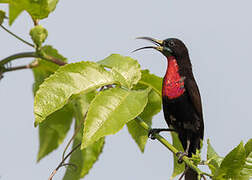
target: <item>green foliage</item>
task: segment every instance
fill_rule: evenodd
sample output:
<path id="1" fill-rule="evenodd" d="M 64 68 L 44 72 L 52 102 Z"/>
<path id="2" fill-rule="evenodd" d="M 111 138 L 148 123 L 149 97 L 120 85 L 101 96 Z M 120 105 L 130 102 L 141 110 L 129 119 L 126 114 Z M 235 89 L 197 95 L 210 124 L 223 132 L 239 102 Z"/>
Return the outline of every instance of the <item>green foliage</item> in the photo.
<path id="1" fill-rule="evenodd" d="M 151 125 L 153 116 L 159 112 L 160 112 L 161 108 L 161 97 L 153 90 L 150 91 L 148 98 L 148 102 L 142 113 L 138 116 L 141 117 L 150 127 Z M 135 141 L 140 149 L 141 152 L 144 152 L 146 141 L 147 143 L 148 136 L 148 132 L 139 125 L 136 121 L 137 120 L 134 120 L 127 123 L 128 130 L 132 137 Z"/>
<path id="2" fill-rule="evenodd" d="M 1 10 L 0 11 L 0 25 L 1 25 L 6 17 L 5 12 Z"/>
<path id="3" fill-rule="evenodd" d="M 101 139 L 82 150 L 81 149 L 77 149 L 72 155 L 70 159 L 69 163 L 76 165 L 76 169 L 74 169 L 70 166 L 68 166 L 67 170 L 63 179 L 64 180 L 78 180 L 86 175 L 92 167 L 95 161 L 96 162 L 98 159 L 98 157 L 102 151 L 104 144 L 104 138 L 101 138 Z M 74 147 L 80 143 L 82 139 L 77 139 L 76 137 L 73 144 L 73 148 Z"/>
<path id="4" fill-rule="evenodd" d="M 104 144 L 105 140 L 106 139 L 102 138 L 101 139 L 94 143 L 84 149 L 78 149 L 71 155 L 69 163 L 73 164 L 77 166 L 76 170 L 73 170 L 71 166 L 68 166 L 65 175 L 63 179 L 66 180 L 77 180 L 84 177 L 89 171 L 92 167 L 95 162 L 97 161 L 99 156 L 102 151 Z M 81 143 L 83 131 L 83 127 L 81 123 L 83 123 L 84 118 L 89 106 L 90 102 L 92 101 L 96 94 L 95 92 L 89 92 L 91 93 L 78 95 L 74 97 L 74 101 L 72 101 L 72 104 L 74 108 L 74 114 L 76 122 L 75 127 L 75 129 L 78 129 L 81 125 L 81 129 L 76 136 L 73 143 L 73 148 L 79 144 Z"/>
<path id="5" fill-rule="evenodd" d="M 106 67 L 111 68 L 111 71 L 114 76 L 115 80 L 116 80 L 122 83 L 120 84 L 122 85 L 130 89 L 131 89 L 133 85 L 137 83 L 141 77 L 140 66 L 137 61 L 129 57 L 122 56 L 118 54 L 113 54 L 111 55 L 103 60 L 102 60 L 97 63 L 101 64 Z"/>
<path id="6" fill-rule="evenodd" d="M 72 95 L 81 93 L 86 92 L 86 93 L 108 84 L 114 84 L 115 81 L 111 73 L 107 71 L 97 64 L 92 62 L 81 62 L 77 63 L 69 64 L 59 68 L 55 73 L 45 80 L 43 84 L 40 87 L 35 97 L 34 105 L 35 121 L 35 125 L 44 121 L 46 117 L 63 107 L 69 100 Z"/>
<path id="7" fill-rule="evenodd" d="M 151 74 L 150 75 L 149 70 L 143 70 L 141 71 L 142 73 L 141 78 L 138 83 L 144 85 L 145 85 L 152 88 L 161 96 L 162 90 L 162 78 L 159 77 L 153 74 Z"/>
<path id="8" fill-rule="evenodd" d="M 246 154 L 245 150 L 243 146 L 243 145 L 242 141 L 238 146 L 229 153 L 223 160 L 220 166 L 217 170 L 215 174 L 215 177 L 218 179 L 224 178 L 228 179 L 229 178 L 238 179 L 240 175 L 240 171 L 242 168 L 245 162 Z"/>
<path id="9" fill-rule="evenodd" d="M 157 75 L 150 74 L 148 70 L 142 70 L 141 73 L 142 73 L 141 78 L 138 83 L 134 88 L 135 89 L 143 89 L 147 87 L 153 88 L 149 94 L 148 98 L 148 102 L 144 110 L 139 116 L 142 119 L 150 126 L 151 126 L 153 116 L 158 113 L 161 109 L 161 105 L 162 101 L 159 90 L 161 91 L 162 79 L 162 78 L 155 76 Z M 136 121 L 137 120 L 134 120 L 127 123 L 128 130 L 132 137 L 135 141 L 140 149 L 141 152 L 144 152 L 146 141 L 147 143 L 148 136 L 148 132 L 139 125 Z M 150 79 L 155 79 L 155 81 L 150 81 Z"/>
<path id="10" fill-rule="evenodd" d="M 251 179 L 252 177 L 252 139 L 250 139 L 246 144 L 244 147 L 245 148 L 246 156 L 245 162 L 243 167 L 240 173 L 240 177 L 242 177 L 244 179 Z"/>
<path id="11" fill-rule="evenodd" d="M 243 142 L 242 142 L 230 152 L 223 158 L 222 158 L 216 153 L 208 140 L 207 162 L 207 164 L 212 172 L 213 176 L 213 179 L 219 180 L 232 179 L 237 180 L 235 179 L 244 180 L 249 180 L 252 176 L 251 154 L 252 150 L 252 144 L 251 138 L 245 146 L 243 146 Z"/>
<path id="12" fill-rule="evenodd" d="M 73 110 L 69 104 L 68 104 L 63 107 L 63 108 L 56 111 L 49 116 L 48 116 L 44 122 L 39 125 L 39 143 L 40 145 L 37 159 L 40 160 L 48 154 L 54 150 L 58 148 L 58 147 L 63 141 L 64 140 L 69 129 L 72 121 L 73 115 Z M 40 59 L 36 59 L 33 63 L 37 63 L 38 65 L 37 67 L 32 69 L 33 71 L 35 81 L 33 85 L 33 91 L 35 95 L 37 91 L 41 83 L 42 84 L 43 83 L 45 79 L 55 72 L 59 67 L 59 66 L 53 63 Z M 64 61 L 66 62 L 66 58 L 59 54 L 58 51 L 50 46 L 45 46 L 41 48 L 43 49 L 43 51 L 52 56 L 60 58 Z"/>
<path id="13" fill-rule="evenodd" d="M 207 158 L 208 166 L 212 173 L 213 174 L 215 174 L 216 170 L 217 169 L 219 168 L 221 163 L 223 159 L 223 158 L 218 155 L 215 151 L 210 143 L 210 141 L 208 138 L 207 143 L 208 144 L 207 151 Z"/>
<path id="14" fill-rule="evenodd" d="M 73 116 L 73 112 L 72 107 L 68 104 L 61 109 L 48 116 L 45 121 L 39 125 L 39 141 L 40 145 L 37 159 L 38 161 L 54 150 L 58 148 L 58 146 L 62 143 L 66 136 L 68 131 L 69 131 Z"/>
<path id="15" fill-rule="evenodd" d="M 196 149 L 196 154 L 192 154 L 192 157 L 190 158 L 195 165 L 197 165 L 202 161 L 200 153 L 200 150 L 198 149 Z"/>
<path id="16" fill-rule="evenodd" d="M 240 177 L 243 177 L 243 179 L 251 179 L 252 177 L 252 152 L 250 152 L 246 158 L 245 163 L 242 170 L 241 169 Z"/>
<path id="17" fill-rule="evenodd" d="M 119 88 L 112 88 L 101 92 L 94 98 L 95 99 L 91 102 L 84 125 L 84 131 L 82 143 L 82 148 L 84 148 L 98 140 L 102 137 L 110 134 L 114 134 L 120 130 L 126 123 L 133 119 L 141 113 L 144 109 L 146 105 L 148 100 L 148 96 L 150 89 L 140 90 L 126 90 Z"/>
<path id="18" fill-rule="evenodd" d="M 43 81 L 57 70 L 59 67 L 58 65 L 51 62 L 42 60 L 43 59 L 38 58 L 32 63 L 37 63 L 38 65 L 38 66 L 32 69 L 34 75 L 35 81 L 33 87 L 34 94 L 38 90 L 40 83 L 41 85 Z M 67 59 L 58 53 L 58 51 L 51 46 L 47 45 L 42 47 L 42 51 L 43 51 L 47 54 L 53 57 L 61 59 L 62 61 L 67 62 Z"/>
<path id="19" fill-rule="evenodd" d="M 41 50 L 42 51 L 47 55 L 55 58 L 59 59 L 64 62 L 67 62 L 67 59 L 58 52 L 57 49 L 54 48 L 50 45 L 46 45 L 42 47 Z M 51 64 L 55 64 L 53 63 L 51 62 Z"/>
<path id="20" fill-rule="evenodd" d="M 251 139 L 245 144 L 245 148 L 244 146 L 246 153 L 246 157 L 250 156 L 249 155 L 252 151 L 252 139 Z"/>
<path id="21" fill-rule="evenodd" d="M 43 19 L 47 17 L 48 17 L 49 13 L 52 12 L 55 8 L 57 4 L 58 0 L 0 0 L 0 3 L 8 3 L 9 5 L 9 24 L 11 25 L 14 21 L 19 15 L 22 11 L 27 11 L 33 20 L 39 19 Z"/>
<path id="22" fill-rule="evenodd" d="M 37 47 L 41 47 L 42 43 L 44 42 L 48 35 L 48 34 L 47 30 L 40 25 L 36 26 L 30 30 L 30 34 L 31 38 L 36 45 Z"/>

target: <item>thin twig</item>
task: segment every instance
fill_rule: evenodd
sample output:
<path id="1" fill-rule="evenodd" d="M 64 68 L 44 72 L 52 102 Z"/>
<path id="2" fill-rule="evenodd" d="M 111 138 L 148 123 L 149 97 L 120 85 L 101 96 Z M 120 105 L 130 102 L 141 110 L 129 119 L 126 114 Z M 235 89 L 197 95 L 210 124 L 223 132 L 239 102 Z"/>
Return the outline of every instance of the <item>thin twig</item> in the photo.
<path id="1" fill-rule="evenodd" d="M 73 135 L 67 144 L 63 152 L 62 157 L 62 161 L 64 159 L 65 155 L 66 152 L 71 143 L 74 139 L 84 123 L 84 122 L 86 118 L 87 113 L 87 111 L 84 115 L 83 119 L 77 127 Z M 102 86 L 99 91 L 102 91 L 103 90 L 105 86 Z"/>
<path id="2" fill-rule="evenodd" d="M 65 157 L 59 164 L 56 168 L 51 174 L 48 179 L 48 180 L 52 180 L 53 177 L 62 166 L 66 166 L 67 164 L 64 163 L 67 158 L 76 150 L 80 147 L 81 143 L 80 143 L 72 149 Z"/>
<path id="3" fill-rule="evenodd" d="M 76 169 L 78 168 L 76 164 L 70 163 L 64 163 L 64 165 L 63 163 L 61 167 L 66 166 L 70 166 L 74 167 L 74 170 L 78 170 Z"/>
<path id="4" fill-rule="evenodd" d="M 69 141 L 68 142 L 63 152 L 62 157 L 62 161 L 65 157 L 65 154 L 67 150 L 71 143 L 74 139 L 80 130 L 83 124 L 86 117 L 87 112 L 86 114 L 85 112 L 85 114 L 82 121 L 80 123 L 77 127 L 73 135 Z"/>
<path id="5" fill-rule="evenodd" d="M 31 69 L 38 66 L 39 65 L 36 61 L 35 63 L 33 63 L 26 65 L 13 67 L 7 68 L 4 69 L 3 72 L 16 71 L 16 70 L 27 69 Z"/>
<path id="6" fill-rule="evenodd" d="M 2 25 L 0 25 L 4 30 L 19 40 L 28 45 L 34 48 L 35 46 L 32 44 L 28 42 L 20 37 L 13 33 Z"/>

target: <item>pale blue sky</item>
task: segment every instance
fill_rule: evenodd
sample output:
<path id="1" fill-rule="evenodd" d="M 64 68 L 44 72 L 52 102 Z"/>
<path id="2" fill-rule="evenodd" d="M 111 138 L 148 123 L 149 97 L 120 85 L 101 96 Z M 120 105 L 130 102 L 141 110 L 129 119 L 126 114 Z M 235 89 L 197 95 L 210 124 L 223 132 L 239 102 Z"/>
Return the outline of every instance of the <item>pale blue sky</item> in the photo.
<path id="1" fill-rule="evenodd" d="M 210 138 L 213 145 L 220 155 L 224 155 L 242 140 L 247 141 L 251 136 L 251 113 L 252 88 L 251 84 L 252 46 L 252 20 L 251 1 L 219 0 L 204 1 L 200 0 L 179 1 L 159 0 L 161 1 L 135 0 L 120 1 L 116 0 L 96 1 L 82 1 L 60 1 L 54 13 L 40 23 L 50 31 L 46 44 L 51 44 L 71 62 L 86 60 L 100 60 L 113 53 L 130 56 L 138 60 L 143 68 L 147 68 L 156 75 L 163 76 L 166 68 L 165 58 L 157 52 L 148 50 L 132 54 L 131 50 L 148 44 L 148 42 L 133 39 L 139 36 L 148 36 L 160 39 L 175 37 L 183 40 L 188 47 L 193 66 L 194 73 L 202 96 L 205 126 L 205 139 Z M 4 74 L 4 78 L 0 82 L 0 110 L 1 116 L 0 139 L 1 144 L 0 157 L 0 172 L 1 180 L 20 179 L 28 179 L 45 180 L 56 166 L 60 160 L 65 143 L 58 149 L 36 165 L 36 157 L 38 150 L 38 135 L 37 130 L 34 126 L 32 85 L 33 79 L 31 70 L 23 70 Z M 109 179 L 114 180 L 132 180 L 141 179 L 150 180 L 154 179 L 161 180 L 167 180 L 172 171 L 172 154 L 158 142 L 149 140 L 144 154 L 141 154 L 125 128 L 117 134 L 107 137 L 104 150 L 98 161 L 86 177 L 87 180 Z M 0 28 L 0 59 L 17 52 L 30 51 L 29 47 L 10 36 Z M 29 30 L 33 25 L 25 12 L 12 25 L 11 30 L 29 40 Z M 166 127 L 162 112 L 153 119 L 154 127 Z M 65 171 L 63 167 L 55 176 L 54 180 L 61 179 Z M 25 64 L 31 60 L 18 60 L 12 65 Z M 0 9 L 7 10 L 7 6 L 1 4 Z M 203 157 L 205 157 L 206 144 L 203 151 Z M 166 139 L 171 140 L 168 134 Z M 68 140 L 72 132 L 68 134 Z"/>

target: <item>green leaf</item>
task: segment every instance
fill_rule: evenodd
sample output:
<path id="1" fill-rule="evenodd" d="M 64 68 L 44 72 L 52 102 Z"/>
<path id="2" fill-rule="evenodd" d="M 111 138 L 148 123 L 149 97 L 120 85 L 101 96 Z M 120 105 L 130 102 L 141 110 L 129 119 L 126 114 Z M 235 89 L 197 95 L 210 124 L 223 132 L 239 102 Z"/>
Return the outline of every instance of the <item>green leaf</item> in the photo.
<path id="1" fill-rule="evenodd" d="M 246 144 L 244 148 L 245 148 L 246 154 L 246 158 L 252 151 L 252 139 L 250 139 Z"/>
<path id="2" fill-rule="evenodd" d="M 60 52 L 56 51 L 58 50 L 49 45 L 46 45 L 42 47 L 41 50 L 42 51 L 47 55 L 61 60 L 64 62 L 67 62 L 67 58 L 66 58 L 60 54 L 58 53 Z"/>
<path id="3" fill-rule="evenodd" d="M 96 91 L 92 91 L 88 93 L 84 93 L 78 94 L 73 96 L 72 99 L 71 103 L 74 109 L 74 116 L 78 124 L 82 121 L 85 115 L 88 110 L 89 106 L 91 102 L 94 98 L 96 95 Z M 82 137 L 82 134 L 81 135 Z"/>
<path id="4" fill-rule="evenodd" d="M 72 95 L 78 94 L 86 92 L 86 93 L 96 89 L 102 86 L 115 83 L 114 79 L 110 72 L 107 71 L 103 68 L 97 64 L 92 62 L 77 62 L 79 63 L 68 64 L 59 68 L 55 73 L 45 80 L 43 84 L 41 84 L 39 89 L 35 97 L 34 105 L 35 121 L 35 125 L 42 122 L 47 117 L 54 112 L 62 108 L 68 101 Z"/>
<path id="5" fill-rule="evenodd" d="M 52 114 L 42 123 L 39 126 L 39 139 L 40 145 L 38 154 L 37 159 L 37 161 L 41 160 L 41 159 L 54 150 L 58 148 L 58 146 L 62 143 L 66 136 L 70 128 L 73 116 L 73 112 L 71 107 L 67 104 L 66 106 Z"/>
<path id="6" fill-rule="evenodd" d="M 69 163 L 74 164 L 77 166 L 76 172 L 72 170 L 71 166 L 68 166 L 64 177 L 63 180 L 77 180 L 84 177 L 89 171 L 92 167 L 95 162 L 97 161 L 99 156 L 102 151 L 104 144 L 104 138 L 101 138 L 100 140 L 92 144 L 86 148 L 81 150 L 79 148 L 71 155 Z M 73 102 L 72 102 L 74 109 L 76 122 L 75 129 L 77 129 L 84 117 L 88 109 L 90 103 L 95 96 L 95 92 L 91 92 L 89 93 L 75 96 Z M 73 147 L 75 147 L 81 142 L 83 131 L 83 125 L 81 129 L 81 130 L 77 135 L 74 140 Z"/>
<path id="7" fill-rule="evenodd" d="M 38 90 L 40 84 L 42 84 L 44 80 L 56 71 L 59 67 L 60 66 L 54 63 L 37 58 L 33 63 L 38 63 L 38 66 L 37 66 L 33 68 L 32 69 L 34 75 L 35 81 L 33 85 L 33 86 L 34 95 L 37 90 Z M 43 52 L 52 57 L 54 57 L 60 59 L 65 62 L 67 62 L 67 59 L 60 54 L 59 54 L 57 50 L 52 47 L 53 46 L 46 45 L 41 48 Z"/>
<path id="8" fill-rule="evenodd" d="M 241 169 L 240 177 L 244 177 L 242 178 L 245 179 L 250 180 L 248 179 L 252 178 L 252 152 L 250 152 L 246 158 L 245 163 L 242 170 Z"/>
<path id="9" fill-rule="evenodd" d="M 104 138 L 101 138 L 96 142 L 90 145 L 84 149 L 82 151 L 80 148 L 78 149 L 72 154 L 69 162 L 75 165 L 76 165 L 77 169 L 76 170 L 71 168 L 71 166 L 68 166 L 64 177 L 63 180 L 78 180 L 86 175 L 92 167 L 94 163 L 98 160 L 98 158 L 102 151 L 104 144 Z M 73 146 L 74 147 L 78 145 L 81 141 L 81 139 L 77 139 L 77 137 L 74 141 Z"/>
<path id="10" fill-rule="evenodd" d="M 223 159 L 223 158 L 218 155 L 215 151 L 210 143 L 210 141 L 208 138 L 207 143 L 208 144 L 207 151 L 207 158 L 208 166 L 212 173 L 213 174 L 215 174 L 216 170 L 217 169 L 219 168 L 221 163 Z"/>
<path id="11" fill-rule="evenodd" d="M 173 172 L 171 178 L 172 179 L 176 177 L 178 175 L 182 173 L 185 169 L 185 165 L 184 163 L 180 164 L 178 163 L 178 159 L 176 155 L 174 154 L 173 153 L 174 167 Z M 173 145 L 176 149 L 182 152 L 184 151 L 183 147 L 176 132 L 171 132 Z"/>
<path id="12" fill-rule="evenodd" d="M 36 45 L 37 47 L 41 47 L 42 43 L 44 42 L 48 35 L 48 34 L 47 30 L 40 25 L 38 25 L 36 26 L 30 30 L 30 35 L 33 41 Z"/>
<path id="13" fill-rule="evenodd" d="M 0 25 L 1 25 L 6 17 L 5 12 L 1 10 L 0 11 Z"/>
<path id="14" fill-rule="evenodd" d="M 144 110 L 139 116 L 142 119 L 150 126 L 151 126 L 153 116 L 159 112 L 160 112 L 161 108 L 162 98 L 153 90 L 152 89 L 148 96 L 148 102 Z M 127 123 L 128 130 L 132 137 L 140 148 L 141 152 L 144 152 L 145 145 L 147 141 L 148 137 L 148 132 L 139 125 L 136 121 L 137 120 L 133 120 Z"/>
<path id="15" fill-rule="evenodd" d="M 38 66 L 32 69 L 34 75 L 35 81 L 33 85 L 33 90 L 35 95 L 35 93 L 39 88 L 40 84 L 42 84 L 47 77 L 48 77 L 56 71 L 59 67 L 59 66 L 55 64 L 48 61 L 45 61 L 40 59 L 36 59 L 34 63 L 38 63 Z"/>
<path id="16" fill-rule="evenodd" d="M 245 165 L 244 163 L 243 169 L 242 169 L 240 174 L 243 179 L 245 179 L 250 180 L 248 179 L 252 178 L 252 139 L 251 139 L 246 143 L 245 147 L 246 155 Z"/>
<path id="17" fill-rule="evenodd" d="M 46 118 L 46 119 L 39 127 L 39 136 L 40 144 L 39 151 L 37 159 L 40 160 L 59 146 L 63 141 L 70 127 L 72 121 L 73 113 L 72 109 L 70 105 L 65 105 L 63 108 L 55 112 Z M 34 75 L 35 81 L 33 85 L 33 89 L 35 95 L 41 83 L 42 84 L 44 80 L 56 71 L 59 67 L 59 66 L 53 63 L 39 59 L 36 59 L 34 63 L 38 63 L 38 66 L 32 69 Z M 66 62 L 66 59 L 62 56 L 54 49 L 50 46 L 46 46 L 42 48 L 49 54 L 55 56 L 61 56 Z"/>
<path id="18" fill-rule="evenodd" d="M 57 4 L 58 0 L 0 0 L 0 3 L 8 3 L 9 5 L 9 24 L 11 25 L 14 21 L 19 15 L 20 13 L 24 11 L 28 12 L 32 19 L 43 19 L 47 17 L 48 17 L 49 13 L 53 11 L 55 8 Z"/>
<path id="19" fill-rule="evenodd" d="M 148 100 L 148 96 L 150 89 L 142 90 L 126 90 L 119 88 L 113 88 L 100 92 L 94 99 L 91 103 L 87 115 L 86 119 L 84 123 L 84 132 L 82 142 L 82 149 L 93 143 L 103 137 L 110 134 L 114 134 L 120 130 L 126 123 L 133 119 L 141 113 L 144 109 L 146 105 Z"/>
<path id="20" fill-rule="evenodd" d="M 151 126 L 152 122 L 152 117 L 159 112 L 160 112 L 162 103 L 161 94 L 162 78 L 159 77 L 149 73 L 149 70 L 142 70 L 141 73 L 141 78 L 138 82 L 138 84 L 133 88 L 136 89 L 143 89 L 149 87 L 153 89 L 149 94 L 148 99 L 148 103 L 144 110 L 139 116 L 150 126 Z M 137 120 L 134 120 L 127 123 L 128 130 L 132 137 L 140 148 L 141 152 L 144 152 L 145 145 L 147 141 L 148 137 L 148 132 L 141 127 L 136 121 Z"/>
<path id="21" fill-rule="evenodd" d="M 140 79 L 141 77 L 140 66 L 137 61 L 129 57 L 122 56 L 118 54 L 113 54 L 102 60 L 97 63 L 104 65 L 103 66 L 113 69 L 111 71 L 115 77 L 116 80 L 118 81 L 124 86 L 131 89 L 133 85 L 137 83 Z"/>
<path id="22" fill-rule="evenodd" d="M 157 76 L 153 74 L 151 74 L 150 75 L 149 70 L 142 70 L 141 73 L 142 73 L 141 78 L 138 83 L 139 84 L 140 84 L 153 88 L 161 97 L 162 95 L 162 78 Z"/>
<path id="23" fill-rule="evenodd" d="M 219 169 L 217 169 L 215 174 L 214 177 L 214 178 L 219 179 L 223 179 L 221 178 L 228 179 L 228 178 L 235 179 L 239 179 L 240 175 L 240 173 L 245 163 L 246 155 L 245 148 L 243 147 L 243 143 L 241 142 L 237 147 L 232 150 L 229 154 L 225 156 L 221 164 Z"/>

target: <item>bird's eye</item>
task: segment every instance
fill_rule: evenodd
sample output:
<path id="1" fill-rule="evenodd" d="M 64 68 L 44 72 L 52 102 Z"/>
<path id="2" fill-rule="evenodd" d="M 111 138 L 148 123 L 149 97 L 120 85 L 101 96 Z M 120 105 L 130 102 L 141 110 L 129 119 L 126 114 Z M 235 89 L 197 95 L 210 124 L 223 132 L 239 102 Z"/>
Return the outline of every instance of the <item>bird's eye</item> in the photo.
<path id="1" fill-rule="evenodd" d="M 169 44 L 170 47 L 174 47 L 175 45 L 174 41 L 170 41 Z"/>

